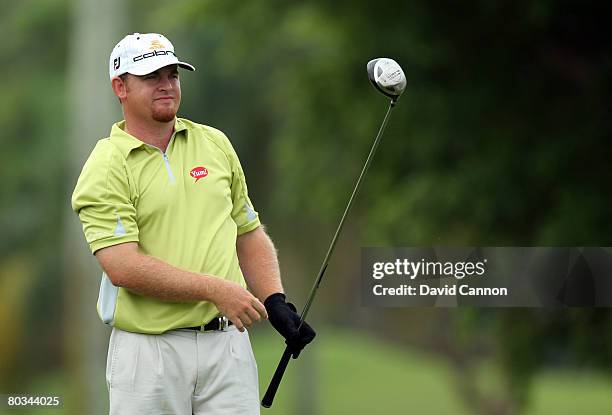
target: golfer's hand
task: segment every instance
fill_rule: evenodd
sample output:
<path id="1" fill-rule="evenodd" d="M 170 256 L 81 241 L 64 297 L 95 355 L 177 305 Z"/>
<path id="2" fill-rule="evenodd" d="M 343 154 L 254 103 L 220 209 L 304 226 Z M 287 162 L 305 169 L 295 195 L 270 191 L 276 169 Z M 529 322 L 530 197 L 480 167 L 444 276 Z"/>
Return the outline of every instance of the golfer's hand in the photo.
<path id="1" fill-rule="evenodd" d="M 304 321 L 299 330 L 300 321 L 300 317 L 295 307 L 292 303 L 287 303 L 285 295 L 281 293 L 276 293 L 269 296 L 264 302 L 264 304 L 268 313 L 270 322 L 277 331 L 286 339 L 286 343 L 289 347 L 292 353 L 293 359 L 297 358 L 304 347 L 313 340 L 316 334 L 312 327 Z"/>
<path id="2" fill-rule="evenodd" d="M 233 282 L 222 280 L 218 280 L 219 284 L 215 290 L 213 302 L 221 313 L 225 316 L 235 325 L 238 330 L 242 332 L 249 327 L 255 322 L 269 317 L 263 304 L 254 296 L 240 285 Z"/>

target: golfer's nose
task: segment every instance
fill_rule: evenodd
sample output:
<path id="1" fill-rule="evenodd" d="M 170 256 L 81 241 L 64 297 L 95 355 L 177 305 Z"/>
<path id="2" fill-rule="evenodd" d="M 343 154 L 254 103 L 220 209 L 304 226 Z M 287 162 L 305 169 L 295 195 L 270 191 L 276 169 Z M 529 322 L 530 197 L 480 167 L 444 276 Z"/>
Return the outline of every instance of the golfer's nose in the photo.
<path id="1" fill-rule="evenodd" d="M 159 89 L 162 90 L 172 90 L 174 86 L 173 87 L 172 78 L 169 76 L 164 76 L 160 78 Z"/>

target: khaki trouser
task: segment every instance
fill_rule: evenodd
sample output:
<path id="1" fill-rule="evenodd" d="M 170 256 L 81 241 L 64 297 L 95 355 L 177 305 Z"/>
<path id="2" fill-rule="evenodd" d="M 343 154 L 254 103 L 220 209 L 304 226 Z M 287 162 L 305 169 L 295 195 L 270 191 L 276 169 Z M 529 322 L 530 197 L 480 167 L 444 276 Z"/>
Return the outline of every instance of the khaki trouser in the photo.
<path id="1" fill-rule="evenodd" d="M 189 330 L 174 330 L 158 335 L 131 333 L 114 328 L 111 335 L 107 360 L 106 379 L 109 392 L 111 415 L 171 415 L 212 414 L 216 415 L 233 414 L 259 414 L 259 398 L 257 368 L 247 332 L 240 333 L 233 325 L 224 330 L 203 333 Z"/>

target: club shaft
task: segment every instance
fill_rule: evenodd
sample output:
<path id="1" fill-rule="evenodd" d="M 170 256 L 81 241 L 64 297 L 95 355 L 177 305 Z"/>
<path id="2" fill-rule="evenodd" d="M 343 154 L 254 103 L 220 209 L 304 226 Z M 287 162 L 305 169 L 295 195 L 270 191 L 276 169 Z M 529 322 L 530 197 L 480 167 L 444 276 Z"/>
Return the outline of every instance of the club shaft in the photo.
<path id="1" fill-rule="evenodd" d="M 357 194 L 360 189 L 363 179 L 371 163 L 378 146 L 383 133 L 386 127 L 390 114 L 395 105 L 395 101 L 393 99 L 390 103 L 382 123 L 377 134 L 351 195 L 332 240 L 322 264 L 320 270 L 311 290 L 301 315 L 300 328 L 307 315 L 313 302 L 320 284 L 326 271 L 329 262 L 335 248 L 336 244 L 344 226 L 345 221 L 353 204 Z"/>
<path id="2" fill-rule="evenodd" d="M 321 282 L 325 273 L 339 237 L 341 233 L 346 219 L 352 206 L 356 196 L 360 188 L 364 177 L 370 165 L 386 126 L 391 112 L 395 105 L 396 100 L 392 99 L 390 103 L 385 116 L 374 141 L 351 195 L 321 266 L 320 270 L 311 290 L 306 303 L 300 315 L 300 328 L 303 323 L 313 302 Z M 290 360 L 291 353 L 287 347 L 284 352 L 279 363 L 262 401 L 262 406 L 270 409 L 286 368 Z"/>

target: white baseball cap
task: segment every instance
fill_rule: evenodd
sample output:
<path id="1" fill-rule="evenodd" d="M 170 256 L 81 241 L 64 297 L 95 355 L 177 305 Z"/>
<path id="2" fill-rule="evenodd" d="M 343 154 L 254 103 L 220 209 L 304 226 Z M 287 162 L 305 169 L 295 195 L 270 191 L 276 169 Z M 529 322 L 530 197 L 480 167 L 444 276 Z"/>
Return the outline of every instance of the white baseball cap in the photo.
<path id="1" fill-rule="evenodd" d="M 114 77 L 127 73 L 135 75 L 145 75 L 165 66 L 176 64 L 180 67 L 191 71 L 195 71 L 195 67 L 188 63 L 179 61 L 175 53 L 172 43 L 164 36 L 160 34 L 150 33 L 145 34 L 136 33 L 126 36 L 116 45 L 111 53 L 109 63 L 109 73 L 111 81 Z"/>

